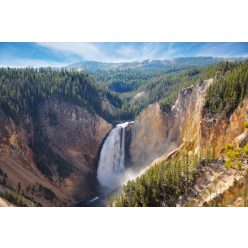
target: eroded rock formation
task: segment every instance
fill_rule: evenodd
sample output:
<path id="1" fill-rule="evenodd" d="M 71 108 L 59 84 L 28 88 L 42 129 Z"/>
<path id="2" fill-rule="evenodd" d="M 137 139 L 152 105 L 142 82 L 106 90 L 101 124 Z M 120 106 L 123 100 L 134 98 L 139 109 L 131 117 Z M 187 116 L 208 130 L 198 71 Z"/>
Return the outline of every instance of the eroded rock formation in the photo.
<path id="1" fill-rule="evenodd" d="M 36 202 L 46 206 L 53 205 L 72 205 L 80 200 L 87 199 L 93 194 L 96 187 L 96 175 L 97 157 L 99 150 L 104 138 L 113 126 L 95 114 L 91 113 L 85 109 L 70 103 L 59 101 L 55 99 L 49 99 L 42 104 L 37 111 L 36 118 L 26 117 L 19 123 L 8 117 L 1 110 L 0 117 L 1 121 L 0 134 L 0 168 L 8 175 L 7 184 L 15 190 L 19 181 L 24 193 L 32 197 Z M 47 196 L 42 195 L 44 189 L 42 186 L 52 191 L 56 196 L 53 200 L 49 199 L 49 191 Z"/>

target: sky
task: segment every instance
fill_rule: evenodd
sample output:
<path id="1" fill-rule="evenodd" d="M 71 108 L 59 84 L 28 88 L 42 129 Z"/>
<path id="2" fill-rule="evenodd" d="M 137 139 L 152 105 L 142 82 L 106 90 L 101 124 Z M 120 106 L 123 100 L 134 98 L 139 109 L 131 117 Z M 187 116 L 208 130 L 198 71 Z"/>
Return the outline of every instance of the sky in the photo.
<path id="1" fill-rule="evenodd" d="M 202 43 L 194 42 L 181 43 L 175 42 L 160 42 L 156 43 L 142 42 L 117 42 L 99 43 L 77 42 L 72 43 L 68 42 L 52 42 L 33 43 L 29 42 L 23 43 L 14 42 L 10 43 L 0 42 L 0 67 L 25 67 L 29 66 L 34 67 L 45 67 L 49 66 L 54 67 L 61 67 L 84 60 L 107 62 L 128 62 L 135 61 L 163 59 L 169 59 L 178 57 L 197 56 L 230 57 L 248 57 L 248 43 L 230 43 L 218 42 L 220 43 L 206 42 Z"/>

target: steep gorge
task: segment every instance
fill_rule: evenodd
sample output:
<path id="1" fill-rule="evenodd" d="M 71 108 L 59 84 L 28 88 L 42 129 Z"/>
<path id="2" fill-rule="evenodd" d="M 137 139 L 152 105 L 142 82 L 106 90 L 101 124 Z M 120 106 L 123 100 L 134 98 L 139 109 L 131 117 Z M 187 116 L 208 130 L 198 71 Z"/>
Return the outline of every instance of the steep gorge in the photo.
<path id="1" fill-rule="evenodd" d="M 9 89 L 7 81 L 3 81 L 3 94 L 0 104 L 0 118 L 1 122 L 0 133 L 0 182 L 7 187 L 15 192 L 19 191 L 37 205 L 50 206 L 74 205 L 80 201 L 87 201 L 100 192 L 98 186 L 110 186 L 111 190 L 143 173 L 149 166 L 164 162 L 170 157 L 185 151 L 185 146 L 189 155 L 206 153 L 209 148 L 213 148 L 215 156 L 220 156 L 226 143 L 240 144 L 248 141 L 248 136 L 243 125 L 247 120 L 247 113 L 248 101 L 244 100 L 230 116 L 223 112 L 214 115 L 206 112 L 206 92 L 209 87 L 217 79 L 199 80 L 198 83 L 179 92 L 177 99 L 172 107 L 156 102 L 150 105 L 140 113 L 134 122 L 118 124 L 114 129 L 105 119 L 112 120 L 115 124 L 120 122 L 121 116 L 118 109 L 111 103 L 122 101 L 118 97 L 105 89 L 98 88 L 86 78 L 82 81 L 81 74 L 65 72 L 69 78 L 64 78 L 64 72 L 53 73 L 48 71 L 43 74 L 37 71 L 27 71 L 30 75 L 42 77 L 37 83 L 36 88 L 32 89 L 32 76 L 29 81 L 24 78 L 22 85 L 13 80 L 14 90 Z M 51 73 L 53 82 L 48 86 L 43 76 Z M 104 178 L 99 177 L 96 172 L 102 168 L 104 172 Z M 22 92 L 21 96 L 17 94 L 18 90 Z M 97 97 L 95 104 L 94 100 L 95 94 Z M 15 98 L 19 100 L 16 105 Z"/>
<path id="2" fill-rule="evenodd" d="M 97 158 L 100 159 L 100 151 L 103 147 L 103 142 L 113 126 L 100 117 L 77 105 L 51 97 L 42 103 L 37 110 L 37 115 L 35 119 L 26 117 L 22 123 L 17 123 L 1 111 L 1 121 L 2 125 L 0 134 L 1 148 L 0 168 L 8 175 L 8 184 L 15 189 L 20 181 L 24 193 L 32 198 L 36 202 L 46 206 L 53 205 L 73 205 L 80 201 L 87 200 L 98 193 L 97 167 L 98 163 Z M 226 143 L 241 142 L 247 138 L 243 125 L 247 120 L 248 101 L 244 100 L 229 118 L 225 115 L 211 116 L 206 114 L 204 108 L 206 90 L 214 79 L 208 79 L 181 91 L 175 103 L 171 109 L 165 108 L 158 103 L 154 103 L 142 112 L 135 121 L 125 126 L 125 138 L 120 140 L 121 146 L 119 159 L 122 159 L 123 169 L 131 172 L 132 176 L 118 180 L 116 187 L 138 175 L 146 168 L 166 160 L 171 152 L 175 151 L 180 153 L 180 149 L 186 144 L 190 144 L 191 153 L 205 152 L 209 147 L 214 147 L 215 156 L 219 156 Z M 52 191 L 57 196 L 53 199 L 48 199 L 38 190 L 40 185 Z M 31 195 L 32 188 L 35 188 L 35 193 Z M 122 129 L 119 137 L 123 137 Z M 107 149 L 106 154 L 112 154 Z M 41 174 L 40 166 L 44 170 Z M 125 151 L 125 156 L 120 156 Z M 28 193 L 26 188 L 31 188 Z"/>

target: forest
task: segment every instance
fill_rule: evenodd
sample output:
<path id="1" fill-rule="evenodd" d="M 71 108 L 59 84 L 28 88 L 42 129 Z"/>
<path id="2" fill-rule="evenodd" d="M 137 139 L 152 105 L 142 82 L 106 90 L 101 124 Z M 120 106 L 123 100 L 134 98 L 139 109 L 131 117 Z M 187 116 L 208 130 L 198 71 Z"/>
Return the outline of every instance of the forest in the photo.
<path id="1" fill-rule="evenodd" d="M 248 94 L 248 60 L 243 63 L 239 63 L 235 64 L 228 63 L 224 66 L 222 68 L 216 75 L 216 81 L 208 88 L 205 106 L 206 112 L 213 115 L 219 114 L 223 112 L 229 116 L 232 113 Z"/>
<path id="2" fill-rule="evenodd" d="M 83 107 L 87 108 L 90 112 L 95 113 L 112 123 L 121 121 L 134 119 L 140 112 L 150 104 L 158 101 L 167 108 L 173 104 L 180 90 L 196 83 L 200 80 L 212 77 L 218 77 L 217 82 L 209 88 L 206 104 L 206 108 L 212 113 L 217 113 L 224 109 L 230 113 L 244 97 L 246 95 L 247 79 L 248 78 L 247 67 L 248 62 L 244 63 L 239 61 L 233 62 L 222 61 L 216 64 L 213 63 L 204 68 L 203 62 L 196 66 L 193 62 L 186 66 L 181 64 L 162 69 L 158 66 L 149 67 L 121 69 L 95 70 L 89 72 L 70 69 L 65 68 L 58 70 L 47 68 L 36 69 L 32 68 L 20 69 L 0 68 L 0 105 L 4 112 L 13 118 L 18 119 L 27 114 L 35 117 L 37 106 L 46 99 L 53 97 L 71 102 Z"/>
<path id="3" fill-rule="evenodd" d="M 64 70 L 54 70 L 50 68 L 38 69 L 30 68 L 22 69 L 0 68 L 0 106 L 6 114 L 17 120 L 26 115 L 35 116 L 37 108 L 37 106 L 45 100 L 51 97 L 56 97 L 64 101 L 65 100 L 86 108 L 91 112 L 97 113 L 99 115 L 108 119 L 108 116 L 102 107 L 102 101 L 109 101 L 114 106 L 118 107 L 121 103 L 119 98 L 115 94 L 110 92 L 106 87 L 97 85 L 92 77 L 86 73 Z"/>
<path id="4" fill-rule="evenodd" d="M 122 207 L 120 206 L 131 207 L 148 207 L 175 206 L 179 196 L 187 193 L 194 183 L 195 180 L 201 166 L 202 166 L 208 162 L 199 156 L 190 157 L 186 154 L 179 159 L 174 159 L 158 164 L 156 164 L 148 169 L 144 174 L 132 181 L 128 181 L 128 183 L 123 186 L 123 193 L 116 197 L 110 198 L 109 203 L 111 206 Z"/>
<path id="5" fill-rule="evenodd" d="M 192 189 L 196 181 L 196 179 L 209 164 L 221 161 L 227 169 L 234 169 L 238 171 L 241 171 L 245 169 L 244 164 L 247 164 L 248 152 L 248 144 L 246 144 L 242 147 L 239 147 L 232 144 L 226 144 L 221 160 L 215 157 L 214 149 L 210 147 L 206 150 L 204 154 L 189 156 L 187 150 L 187 145 L 183 150 L 181 155 L 176 156 L 168 161 L 156 164 L 148 168 L 147 171 L 140 176 L 133 180 L 128 181 L 127 184 L 122 187 L 122 193 L 113 194 L 109 199 L 109 205 L 117 207 L 160 207 L 164 206 L 175 207 L 180 197 L 188 194 Z M 223 206 L 218 204 L 218 198 L 213 198 L 213 206 Z M 245 206 L 247 206 L 247 195 L 245 191 Z M 245 125 L 247 131 L 248 125 L 246 122 Z M 244 172 L 248 175 L 248 169 Z"/>
<path id="6" fill-rule="evenodd" d="M 179 196 L 186 194 L 191 188 L 202 167 L 207 165 L 215 159 L 214 150 L 208 147 L 206 154 L 197 155 L 189 157 L 187 151 L 183 152 L 179 157 L 154 165 L 148 169 L 145 173 L 123 186 L 123 191 L 120 195 L 112 196 L 109 201 L 109 205 L 114 206 L 176 206 Z M 207 89 L 206 100 L 204 108 L 205 114 L 212 115 L 223 115 L 230 116 L 247 95 L 248 77 L 248 61 L 241 62 L 237 61 L 235 62 L 222 62 L 216 65 L 212 65 L 201 70 L 196 70 L 191 73 L 187 72 L 188 79 L 193 76 L 192 84 L 195 79 L 199 80 L 207 78 L 215 78 L 213 84 Z M 247 159 L 247 143 L 242 149 L 231 144 L 227 144 L 222 157 L 226 168 L 234 168 L 238 170 L 242 170 L 242 165 Z M 247 131 L 248 125 L 246 122 L 244 126 Z M 176 80 L 178 80 L 180 74 L 177 74 Z M 184 77 L 182 82 L 187 82 Z"/>
<path id="7" fill-rule="evenodd" d="M 70 102 L 88 109 L 91 113 L 95 113 L 111 123 L 134 119 L 144 109 L 150 104 L 158 101 L 168 112 L 174 103 L 180 90 L 195 84 L 204 79 L 215 78 L 214 83 L 208 88 L 204 108 L 205 114 L 214 115 L 223 114 L 230 115 L 247 95 L 248 77 L 248 61 L 236 60 L 238 61 L 223 61 L 206 66 L 189 64 L 188 66 L 182 65 L 171 68 L 150 67 L 115 69 L 86 71 L 63 68 L 58 70 L 47 68 L 36 69 L 32 68 L 18 69 L 0 68 L 0 107 L 5 113 L 16 121 L 21 122 L 26 115 L 30 116 L 35 120 L 38 108 L 46 99 L 54 97 L 60 100 Z M 178 197 L 187 192 L 193 184 L 199 170 L 206 161 L 201 157 L 189 157 L 186 152 L 183 157 L 156 165 L 135 180 L 127 183 L 123 189 L 123 194 L 112 200 L 111 205 L 120 206 L 175 206 Z M 38 137 L 38 129 L 32 146 L 36 163 L 41 172 L 52 180 L 52 176 L 49 166 L 53 164 L 59 164 L 57 171 L 60 178 L 65 178 L 74 171 L 70 164 L 63 160 L 52 151 L 46 147 L 46 141 Z M 237 149 L 228 147 L 230 159 L 226 162 L 228 166 L 236 160 Z M 37 188 L 50 197 L 56 197 L 41 187 Z M 56 116 L 50 113 L 49 119 L 56 125 Z M 2 178 L 3 184 L 7 179 L 3 172 Z M 237 162 L 237 167 L 241 164 Z"/>

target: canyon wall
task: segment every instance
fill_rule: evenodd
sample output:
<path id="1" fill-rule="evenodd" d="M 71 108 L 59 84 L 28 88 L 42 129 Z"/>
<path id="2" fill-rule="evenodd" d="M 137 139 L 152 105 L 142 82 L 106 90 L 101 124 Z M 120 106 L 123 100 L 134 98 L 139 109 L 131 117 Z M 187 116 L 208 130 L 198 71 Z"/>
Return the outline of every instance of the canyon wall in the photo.
<path id="1" fill-rule="evenodd" d="M 130 125 L 129 130 L 129 134 L 127 142 L 127 165 L 139 170 L 150 164 L 156 159 L 156 162 L 162 162 L 166 155 L 181 146 L 182 147 L 186 144 L 190 144 L 192 152 L 198 152 L 205 153 L 208 149 L 213 148 L 216 156 L 219 156 L 223 150 L 225 144 L 237 141 L 237 137 L 241 134 L 240 138 L 248 138 L 244 129 L 244 124 L 247 120 L 248 100 L 244 100 L 231 116 L 219 115 L 214 117 L 204 114 L 204 109 L 206 90 L 213 81 L 213 79 L 201 81 L 194 86 L 188 87 L 180 92 L 176 101 L 170 111 L 163 111 L 161 106 L 157 103 L 150 105 L 147 109 L 143 111 L 137 119 L 134 124 Z"/>
<path id="2" fill-rule="evenodd" d="M 247 139 L 246 131 L 245 130 L 244 125 L 248 120 L 248 101 L 246 98 L 229 117 L 225 115 L 221 115 L 213 117 L 209 117 L 205 116 L 205 117 L 201 119 L 200 126 L 200 133 L 197 142 L 198 147 L 213 147 L 216 156 L 219 156 L 223 150 L 225 144 L 230 143 L 239 143 L 243 141 L 241 140 Z"/>
<path id="3" fill-rule="evenodd" d="M 97 180 L 96 175 L 98 159 L 103 141 L 112 128 L 110 124 L 95 114 L 83 108 L 67 102 L 53 98 L 46 101 L 38 107 L 35 117 L 24 116 L 18 121 L 8 116 L 0 109 L 0 170 L 8 175 L 7 185 L 15 191 L 20 181 L 22 192 L 39 204 L 46 206 L 74 205 L 79 201 L 87 200 L 96 193 Z M 206 90 L 213 80 L 209 79 L 181 91 L 175 103 L 171 109 L 165 108 L 158 103 L 151 104 L 147 109 L 143 110 L 134 123 L 130 123 L 126 128 L 125 137 L 125 167 L 130 168 L 138 172 L 155 161 L 160 162 L 167 158 L 166 153 L 180 152 L 180 148 L 189 143 L 191 152 L 203 152 L 213 146 L 215 155 L 219 157 L 226 143 L 234 143 L 241 144 L 248 141 L 248 135 L 244 128 L 244 123 L 248 121 L 248 100 L 244 100 L 230 116 L 222 115 L 211 116 L 206 114 L 204 108 Z M 3 180 L 1 173 L 0 180 Z"/>
<path id="4" fill-rule="evenodd" d="M 171 125 L 170 114 L 162 111 L 161 106 L 157 103 L 151 105 L 141 113 L 134 123 L 130 124 L 126 129 L 126 158 L 125 165 L 137 171 L 146 165 L 150 163 L 156 158 L 165 152 L 168 148 L 168 144 L 167 139 L 168 135 Z"/>
<path id="5" fill-rule="evenodd" d="M 36 202 L 46 206 L 53 205 L 72 205 L 81 200 L 88 199 L 94 192 L 97 184 L 96 177 L 97 157 L 103 140 L 113 126 L 95 114 L 91 113 L 87 110 L 70 103 L 58 101 L 57 99 L 48 99 L 37 109 L 36 118 L 24 117 L 20 123 L 6 116 L 0 109 L 0 118 L 1 122 L 0 133 L 0 167 L 8 176 L 7 184 L 15 190 L 19 181 L 23 192 L 30 197 Z M 41 194 L 45 191 L 44 187 L 53 192 L 56 196 L 52 200 Z"/>

